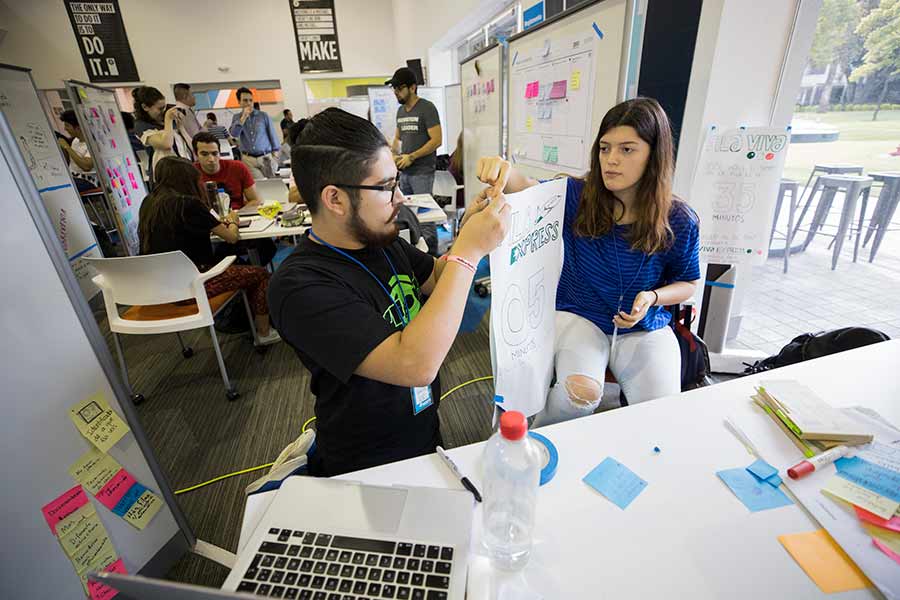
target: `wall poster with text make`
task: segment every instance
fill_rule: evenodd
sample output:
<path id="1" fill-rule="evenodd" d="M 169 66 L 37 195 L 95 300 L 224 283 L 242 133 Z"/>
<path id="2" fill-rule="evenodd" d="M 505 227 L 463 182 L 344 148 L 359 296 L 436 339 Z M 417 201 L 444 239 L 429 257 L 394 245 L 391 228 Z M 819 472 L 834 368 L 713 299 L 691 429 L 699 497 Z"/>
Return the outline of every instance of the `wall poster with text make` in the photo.
<path id="1" fill-rule="evenodd" d="M 301 73 L 342 72 L 342 65 L 336 25 L 334 0 L 289 0 L 292 21 L 294 28 L 299 63 Z"/>

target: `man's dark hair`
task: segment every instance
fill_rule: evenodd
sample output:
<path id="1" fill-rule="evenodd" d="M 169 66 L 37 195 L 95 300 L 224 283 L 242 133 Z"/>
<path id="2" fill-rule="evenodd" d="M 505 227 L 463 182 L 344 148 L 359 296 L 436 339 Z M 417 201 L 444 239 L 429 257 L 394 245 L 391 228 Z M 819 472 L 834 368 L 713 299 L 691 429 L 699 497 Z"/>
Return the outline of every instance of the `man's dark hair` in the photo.
<path id="1" fill-rule="evenodd" d="M 331 107 L 321 112 L 308 120 L 297 143 L 292 148 L 292 172 L 301 197 L 313 214 L 317 213 L 320 206 L 320 195 L 325 186 L 338 183 L 356 185 L 368 176 L 371 166 L 375 162 L 377 153 L 389 145 L 380 132 L 371 122 L 338 108 Z M 346 189 L 352 201 L 358 201 L 359 190 Z"/>
<path id="2" fill-rule="evenodd" d="M 77 117 L 73 109 L 69 109 L 64 111 L 60 114 L 59 118 L 62 122 L 70 125 L 77 128 L 80 127 Z"/>
<path id="3" fill-rule="evenodd" d="M 178 97 L 185 93 L 190 92 L 191 86 L 186 83 L 177 83 L 173 85 L 173 90 L 176 97 Z"/>
<path id="4" fill-rule="evenodd" d="M 240 100 L 242 95 L 245 94 L 250 94 L 252 98 L 253 93 L 252 92 L 249 88 L 245 87 L 240 87 L 236 92 L 236 97 L 239 102 Z"/>
<path id="5" fill-rule="evenodd" d="M 127 132 L 131 133 L 135 127 L 135 120 L 132 114 L 124 111 L 120 113 L 123 124 L 125 127 Z"/>
<path id="6" fill-rule="evenodd" d="M 287 117 L 287 114 L 291 112 L 291 110 L 289 109 L 284 109 L 283 112 L 283 116 Z"/>
<path id="7" fill-rule="evenodd" d="M 299 121 L 289 126 L 287 133 L 287 137 L 288 143 L 292 146 L 298 142 L 303 130 L 309 121 L 310 120 L 302 117 Z"/>
<path id="8" fill-rule="evenodd" d="M 210 112 L 206 114 L 207 119 L 208 119 L 216 123 L 217 123 L 217 117 L 215 113 L 211 112 Z"/>
<path id="9" fill-rule="evenodd" d="M 217 137 L 211 133 L 206 131 L 201 131 L 193 136 L 192 141 L 192 148 L 195 155 L 197 154 L 198 150 L 198 143 L 210 143 L 214 144 L 218 147 L 219 143 Z"/>

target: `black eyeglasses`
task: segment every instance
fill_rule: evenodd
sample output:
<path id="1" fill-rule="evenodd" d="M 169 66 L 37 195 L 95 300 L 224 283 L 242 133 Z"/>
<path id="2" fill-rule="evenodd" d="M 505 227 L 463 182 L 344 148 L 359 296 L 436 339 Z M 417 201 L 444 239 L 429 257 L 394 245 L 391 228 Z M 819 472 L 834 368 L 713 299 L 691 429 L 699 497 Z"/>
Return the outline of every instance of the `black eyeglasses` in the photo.
<path id="1" fill-rule="evenodd" d="M 360 189 L 391 192 L 392 197 L 399 185 L 400 174 L 398 173 L 394 180 L 390 184 L 376 185 L 348 184 L 337 183 L 333 184 L 336 187 L 354 189 Z"/>

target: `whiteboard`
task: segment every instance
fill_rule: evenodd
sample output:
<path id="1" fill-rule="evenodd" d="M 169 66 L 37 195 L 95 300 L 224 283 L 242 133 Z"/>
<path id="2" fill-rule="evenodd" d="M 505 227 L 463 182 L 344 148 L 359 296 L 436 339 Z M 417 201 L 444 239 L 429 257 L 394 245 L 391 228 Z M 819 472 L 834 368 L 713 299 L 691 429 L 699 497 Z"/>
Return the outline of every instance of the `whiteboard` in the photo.
<path id="1" fill-rule="evenodd" d="M 8 549 L 0 562 L 0 598 L 85 598 L 78 576 L 42 517 L 41 507 L 76 485 L 66 469 L 89 449 L 89 443 L 78 433 L 68 416 L 68 407 L 96 392 L 102 393 L 114 411 L 124 414 L 107 374 L 116 371 L 85 299 L 79 297 L 74 279 L 64 270 L 65 257 L 46 216 L 38 214 L 40 199 L 9 132 L 6 120 L 0 117 L 0 204 L 6 229 L 0 239 L 0 253 L 7 258 L 0 267 L 3 282 L 13 282 L 15 293 L 4 294 L 1 378 L 3 384 L 5 417 L 0 425 L 0 435 L 11 456 L 4 464 L 3 533 Z M 175 536 L 181 538 L 180 552 L 189 544 L 179 527 L 167 503 L 143 531 L 138 531 L 91 497 L 91 501 L 115 548 L 131 574 L 146 566 L 151 570 L 169 569 L 167 565 L 148 566 L 156 557 L 171 565 L 173 549 L 163 550 Z M 138 431 L 132 422 L 131 429 L 108 453 L 139 481 L 160 496 L 175 500 L 163 481 L 157 480 L 134 435 Z M 96 345 L 92 344 L 81 319 L 90 319 Z M 108 372 L 95 349 L 102 345 Z M 76 299 L 81 305 L 81 318 L 73 305 Z M 65 287 L 60 272 L 65 273 Z"/>
<path id="2" fill-rule="evenodd" d="M 503 46 L 495 45 L 460 64 L 460 77 L 462 92 L 464 162 L 463 166 L 465 195 L 467 205 L 484 186 L 477 178 L 476 173 L 477 158 L 502 155 L 502 126 L 504 74 L 503 69 Z"/>
<path id="3" fill-rule="evenodd" d="M 75 81 L 65 81 L 66 85 L 80 125 L 95 163 L 95 167 L 109 202 L 116 212 L 118 228 L 127 253 L 132 256 L 140 254 L 140 245 L 138 229 L 140 206 L 147 192 L 140 168 L 121 118 L 121 111 L 114 91 Z"/>
<path id="4" fill-rule="evenodd" d="M 520 171 L 535 177 L 550 177 L 560 172 L 579 175 L 588 170 L 590 149 L 604 115 L 613 106 L 624 99 L 624 87 L 630 43 L 630 15 L 633 11 L 633 0 L 605 0 L 589 4 L 541 24 L 510 39 L 507 58 L 508 72 L 508 113 L 509 157 Z"/>
<path id="5" fill-rule="evenodd" d="M 42 106 L 28 70 L 5 66 L 0 68 L 0 109 L 9 123 L 26 164 L 85 297 L 91 299 L 99 290 L 90 279 L 97 273 L 84 259 L 90 257 L 103 257 L 78 192 L 74 186 L 66 164 Z"/>
<path id="6" fill-rule="evenodd" d="M 369 87 L 368 91 L 370 110 L 370 119 L 382 133 L 389 143 L 393 141 L 396 130 L 396 119 L 398 110 L 400 106 L 395 97 L 392 88 L 386 87 Z M 418 97 L 427 99 L 434 104 L 438 112 L 443 134 L 442 144 L 436 151 L 438 155 L 450 153 L 455 145 L 455 139 L 449 142 L 446 133 L 447 116 L 446 111 L 446 100 L 444 94 L 444 88 L 438 87 L 427 87 L 421 86 L 417 88 Z"/>
<path id="7" fill-rule="evenodd" d="M 368 120 L 369 102 L 367 97 L 355 97 L 351 98 L 343 98 L 339 100 L 339 107 L 347 112 Z"/>
<path id="8" fill-rule="evenodd" d="M 462 109 L 461 84 L 455 84 L 444 87 L 446 118 L 446 123 L 443 124 L 442 129 L 444 144 L 448 151 L 447 154 L 452 154 L 456 149 L 458 138 L 462 129 Z"/>
<path id="9" fill-rule="evenodd" d="M 369 119 L 379 130 L 390 144 L 394 138 L 396 127 L 396 113 L 399 105 L 390 87 L 380 86 L 382 87 L 369 87 L 367 90 L 369 101 Z"/>

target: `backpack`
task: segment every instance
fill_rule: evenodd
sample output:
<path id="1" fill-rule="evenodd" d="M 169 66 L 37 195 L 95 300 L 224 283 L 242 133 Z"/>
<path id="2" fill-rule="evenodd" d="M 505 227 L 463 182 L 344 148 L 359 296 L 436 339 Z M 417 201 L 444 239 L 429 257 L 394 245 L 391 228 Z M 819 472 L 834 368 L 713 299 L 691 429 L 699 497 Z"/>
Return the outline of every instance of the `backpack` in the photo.
<path id="1" fill-rule="evenodd" d="M 743 374 L 747 375 L 762 372 L 784 366 L 880 342 L 890 340 L 889 336 L 879 331 L 863 327 L 849 327 L 829 331 L 814 333 L 806 333 L 796 337 L 783 347 L 778 354 L 757 362 L 752 365 L 748 365 Z"/>
<path id="2" fill-rule="evenodd" d="M 681 356 L 681 390 L 685 391 L 712 384 L 708 378 L 710 371 L 710 362 L 708 349 L 705 343 L 689 329 L 691 309 L 690 305 L 682 308 L 670 307 L 673 317 L 670 323 L 678 342 Z"/>

